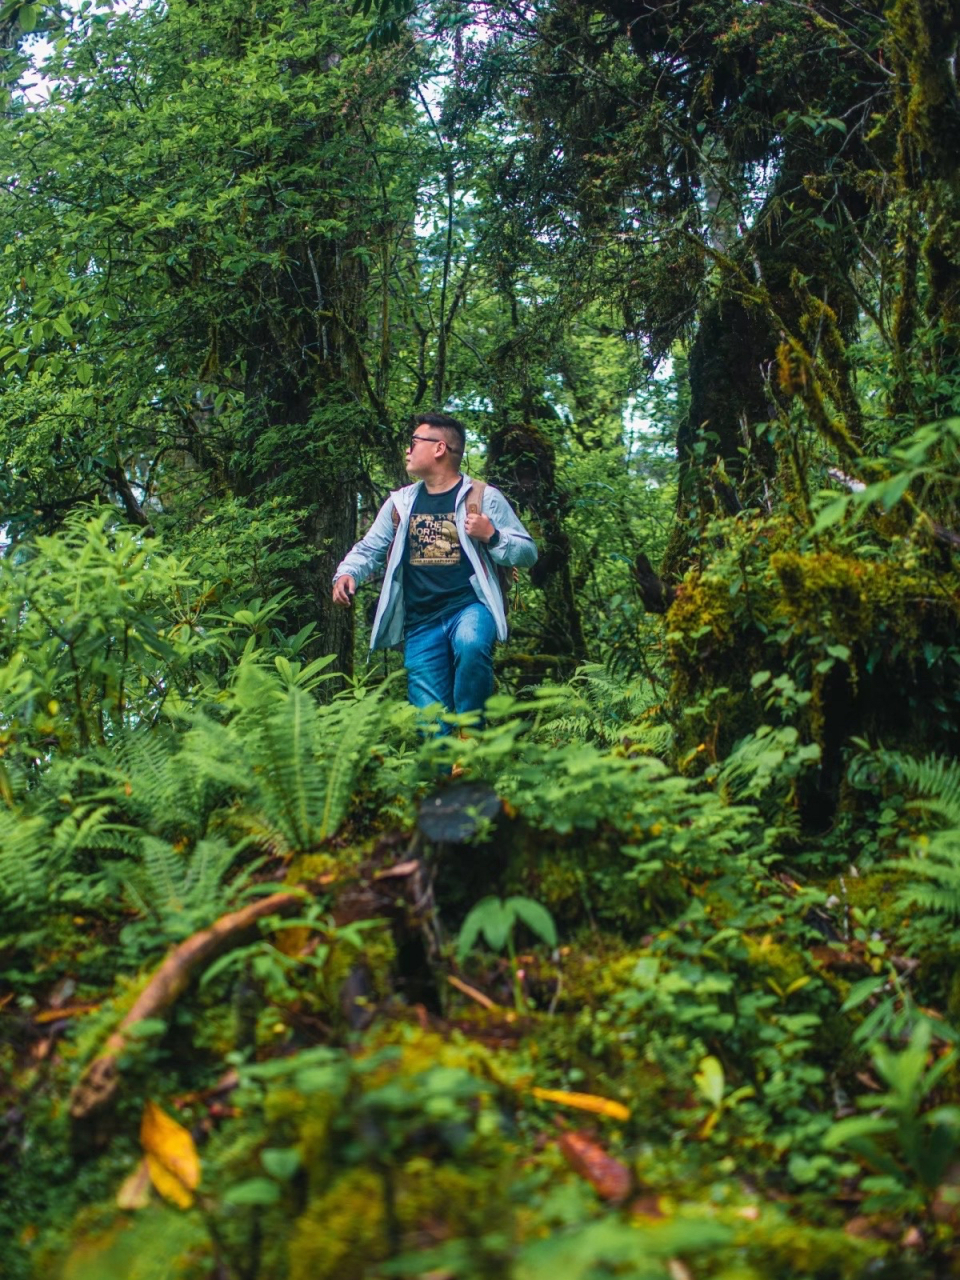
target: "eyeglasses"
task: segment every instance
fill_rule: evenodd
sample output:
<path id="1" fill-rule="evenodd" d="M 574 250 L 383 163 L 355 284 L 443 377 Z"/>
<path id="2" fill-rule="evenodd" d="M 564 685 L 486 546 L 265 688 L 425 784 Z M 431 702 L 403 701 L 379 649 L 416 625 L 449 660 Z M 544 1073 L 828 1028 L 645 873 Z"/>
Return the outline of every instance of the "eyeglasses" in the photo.
<path id="1" fill-rule="evenodd" d="M 412 450 L 417 442 L 444 443 L 450 453 L 457 455 L 461 455 L 463 451 L 450 445 L 446 440 L 432 437 L 422 437 L 414 434 L 410 439 L 408 451 Z"/>

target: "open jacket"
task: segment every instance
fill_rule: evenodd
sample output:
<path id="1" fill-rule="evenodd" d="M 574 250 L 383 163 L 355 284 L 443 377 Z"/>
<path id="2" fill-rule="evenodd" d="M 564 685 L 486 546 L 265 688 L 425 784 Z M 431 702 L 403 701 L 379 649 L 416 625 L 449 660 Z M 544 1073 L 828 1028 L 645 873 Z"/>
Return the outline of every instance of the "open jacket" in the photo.
<path id="1" fill-rule="evenodd" d="M 371 636 L 370 649 L 383 649 L 402 643 L 404 627 L 403 574 L 402 560 L 412 509 L 422 482 L 418 481 L 392 492 L 381 508 L 369 531 L 351 550 L 336 569 L 334 580 L 349 573 L 358 585 L 386 568 Z M 494 617 L 499 640 L 506 640 L 508 631 L 503 601 L 494 564 L 518 568 L 531 566 L 537 560 L 537 550 L 533 540 L 499 490 L 488 484 L 484 490 L 482 508 L 501 536 L 493 549 L 465 535 L 466 497 L 473 481 L 465 474 L 456 498 L 455 519 L 461 545 L 474 570 L 470 580 L 479 600 L 487 605 Z M 400 523 L 394 528 L 393 508 L 399 513 Z"/>

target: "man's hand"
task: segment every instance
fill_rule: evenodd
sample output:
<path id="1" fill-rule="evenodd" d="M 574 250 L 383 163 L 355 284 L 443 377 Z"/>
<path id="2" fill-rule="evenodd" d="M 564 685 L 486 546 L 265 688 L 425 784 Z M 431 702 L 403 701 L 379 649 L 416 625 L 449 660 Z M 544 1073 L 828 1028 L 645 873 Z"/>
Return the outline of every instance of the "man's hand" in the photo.
<path id="1" fill-rule="evenodd" d="M 332 596 L 333 602 L 341 607 L 350 608 L 356 591 L 356 581 L 350 574 L 339 576 L 334 584 Z"/>
<path id="2" fill-rule="evenodd" d="M 495 526 L 488 516 L 481 514 L 471 513 L 466 516 L 465 531 L 468 536 L 485 544 L 492 538 L 496 531 Z"/>

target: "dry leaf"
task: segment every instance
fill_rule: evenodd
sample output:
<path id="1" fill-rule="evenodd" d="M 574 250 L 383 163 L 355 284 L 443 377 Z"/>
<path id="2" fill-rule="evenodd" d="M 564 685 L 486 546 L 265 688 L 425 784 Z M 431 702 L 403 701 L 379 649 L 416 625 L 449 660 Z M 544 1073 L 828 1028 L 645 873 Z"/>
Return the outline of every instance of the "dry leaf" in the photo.
<path id="1" fill-rule="evenodd" d="M 193 1191 L 200 1183 L 200 1161 L 191 1135 L 188 1130 L 170 1117 L 151 1101 L 146 1101 L 140 1131 L 141 1142 L 146 1152 L 151 1181 L 159 1193 L 180 1207 L 187 1208 L 193 1203 Z"/>
<path id="2" fill-rule="evenodd" d="M 654 1219 L 662 1219 L 667 1216 L 661 1207 L 659 1197 L 651 1193 L 646 1193 L 634 1199 L 629 1207 L 631 1215 Z"/>
<path id="3" fill-rule="evenodd" d="M 595 1095 L 573 1092 L 543 1089 L 534 1086 L 531 1090 L 532 1095 L 539 1100 L 588 1112 L 624 1121 L 629 1120 L 630 1110 L 621 1103 Z"/>
<path id="4" fill-rule="evenodd" d="M 118 1191 L 116 1198 L 116 1203 L 119 1208 L 127 1210 L 136 1210 L 146 1207 L 149 1202 L 151 1178 L 146 1156 L 145 1156 L 124 1181 Z"/>
<path id="5" fill-rule="evenodd" d="M 60 1008 L 55 1008 L 44 1010 L 34 1015 L 34 1022 L 39 1025 L 46 1024 L 96 1011 L 100 1006 L 96 1004 L 82 1004 Z"/>
<path id="6" fill-rule="evenodd" d="M 667 1260 L 667 1267 L 671 1280 L 692 1280 L 691 1273 L 685 1264 L 680 1259 L 672 1258 Z"/>
<path id="7" fill-rule="evenodd" d="M 580 1133 L 566 1132 L 559 1137 L 558 1145 L 569 1165 L 592 1185 L 602 1199 L 617 1202 L 624 1200 L 631 1190 L 632 1179 L 629 1169 L 621 1162 L 607 1153 L 598 1143 Z"/>
<path id="8" fill-rule="evenodd" d="M 857 1215 L 847 1221 L 844 1227 L 845 1234 L 861 1239 L 876 1240 L 895 1240 L 901 1235 L 902 1225 L 897 1219 L 886 1217 L 875 1217 L 864 1215 Z"/>
<path id="9" fill-rule="evenodd" d="M 145 1159 L 150 1179 L 154 1187 L 163 1198 L 183 1209 L 188 1209 L 192 1206 L 194 1198 L 192 1193 L 179 1178 L 161 1163 L 158 1158 L 148 1153 Z"/>

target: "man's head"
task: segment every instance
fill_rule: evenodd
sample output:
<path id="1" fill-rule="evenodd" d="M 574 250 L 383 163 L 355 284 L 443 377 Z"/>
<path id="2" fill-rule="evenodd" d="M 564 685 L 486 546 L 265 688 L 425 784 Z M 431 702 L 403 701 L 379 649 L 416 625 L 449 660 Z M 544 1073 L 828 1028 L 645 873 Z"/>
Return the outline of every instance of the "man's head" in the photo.
<path id="1" fill-rule="evenodd" d="M 458 474 L 465 447 L 465 432 L 461 423 L 453 417 L 437 413 L 416 414 L 413 419 L 414 425 L 407 448 L 406 467 L 409 474 L 418 478 L 437 477 L 447 472 L 452 476 Z"/>

